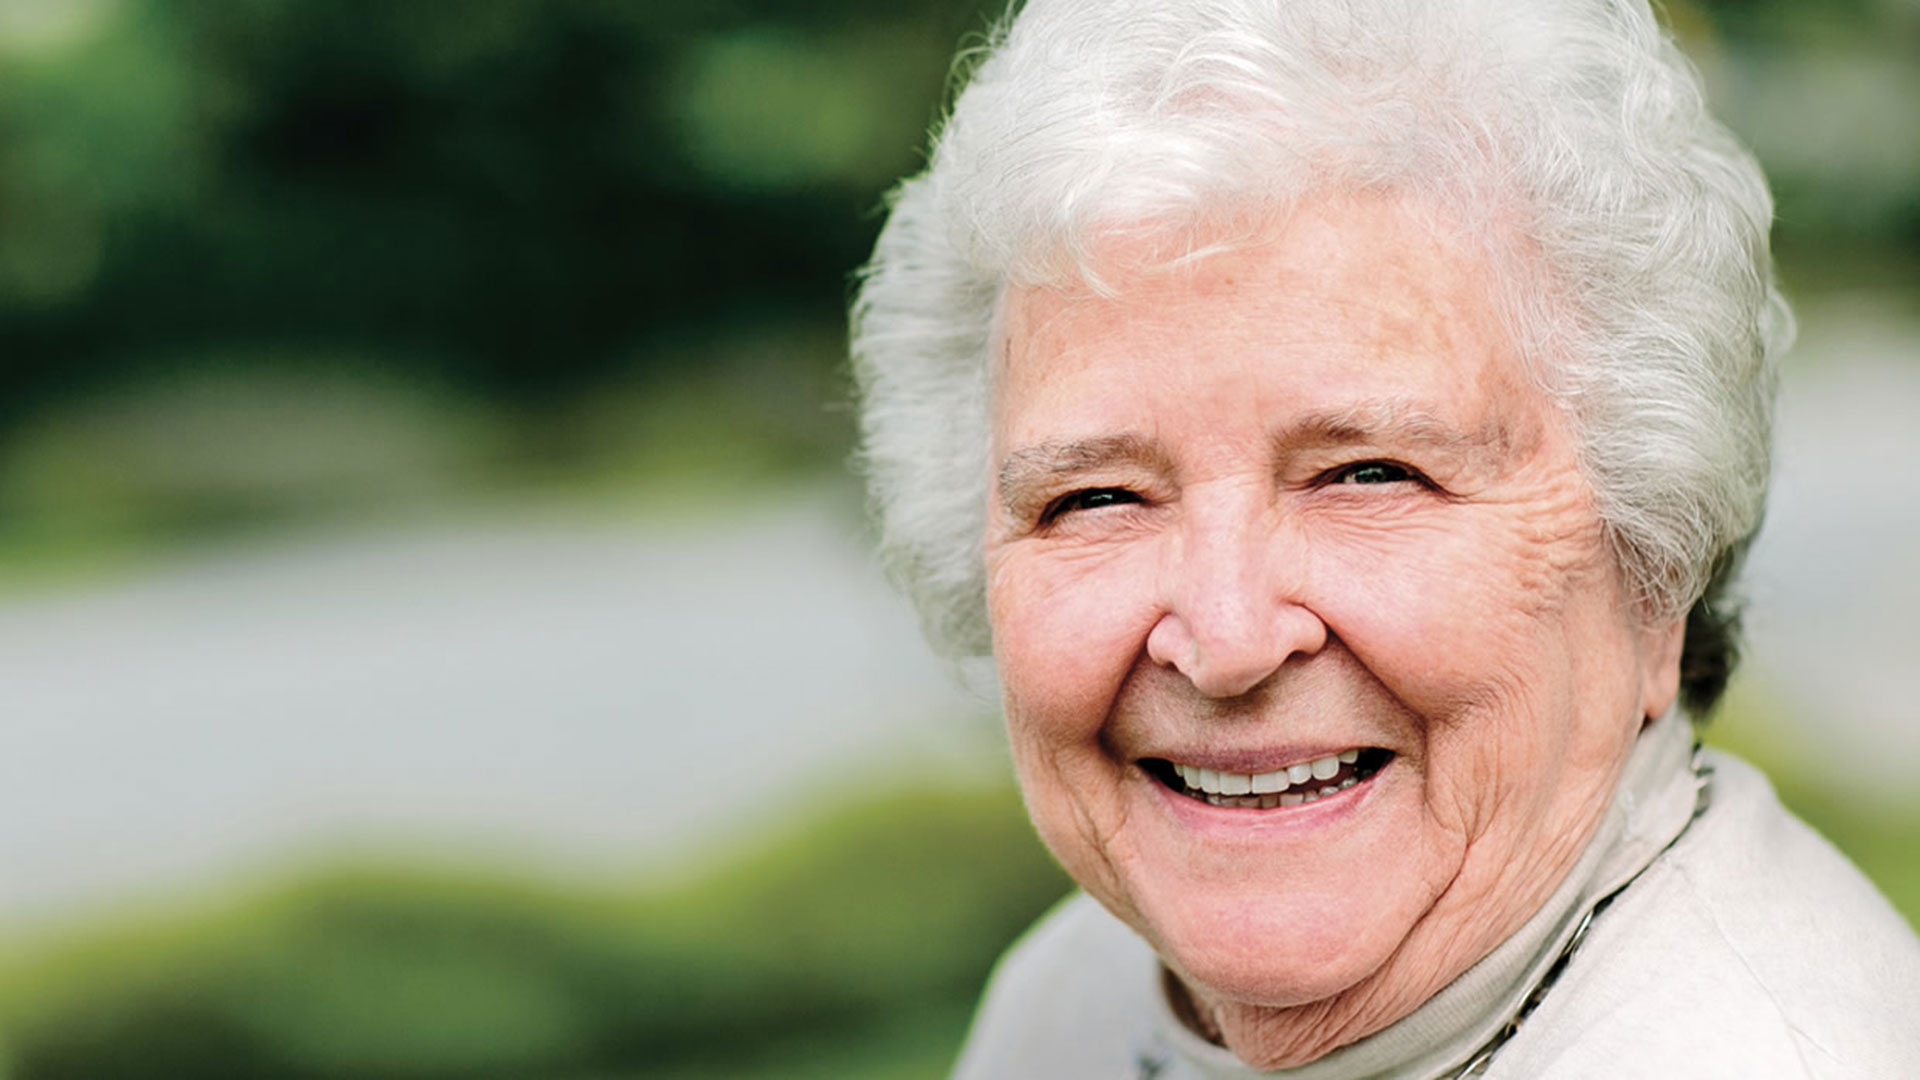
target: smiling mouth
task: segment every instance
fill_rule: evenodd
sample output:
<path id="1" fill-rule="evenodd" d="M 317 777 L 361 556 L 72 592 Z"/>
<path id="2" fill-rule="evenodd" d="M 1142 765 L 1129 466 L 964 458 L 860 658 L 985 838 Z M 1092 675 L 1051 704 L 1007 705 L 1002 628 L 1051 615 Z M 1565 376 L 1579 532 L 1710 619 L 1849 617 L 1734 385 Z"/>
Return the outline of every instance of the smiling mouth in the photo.
<path id="1" fill-rule="evenodd" d="M 1269 772 L 1256 774 L 1234 773 L 1181 764 L 1158 758 L 1143 759 L 1138 763 L 1149 775 L 1176 793 L 1219 807 L 1250 809 L 1270 809 L 1308 804 L 1368 780 L 1393 759 L 1394 752 L 1380 748 L 1357 748 Z"/>

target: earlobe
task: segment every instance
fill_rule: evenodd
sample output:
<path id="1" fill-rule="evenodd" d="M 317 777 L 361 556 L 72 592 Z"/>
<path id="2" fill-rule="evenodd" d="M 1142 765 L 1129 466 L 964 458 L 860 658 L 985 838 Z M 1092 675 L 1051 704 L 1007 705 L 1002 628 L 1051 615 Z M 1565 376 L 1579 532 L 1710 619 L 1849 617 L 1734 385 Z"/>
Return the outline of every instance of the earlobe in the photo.
<path id="1" fill-rule="evenodd" d="M 1643 664 L 1642 709 L 1643 719 L 1650 721 L 1659 718 L 1671 708 L 1678 694 L 1680 677 L 1680 663 L 1685 637 L 1685 617 L 1662 626 L 1650 627 L 1643 631 L 1642 648 Z"/>

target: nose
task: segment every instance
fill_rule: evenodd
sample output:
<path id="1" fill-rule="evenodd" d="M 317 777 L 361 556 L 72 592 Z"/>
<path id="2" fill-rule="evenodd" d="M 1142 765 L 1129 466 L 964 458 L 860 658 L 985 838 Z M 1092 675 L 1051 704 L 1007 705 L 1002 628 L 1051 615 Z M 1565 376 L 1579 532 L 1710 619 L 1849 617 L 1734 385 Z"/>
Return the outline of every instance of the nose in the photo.
<path id="1" fill-rule="evenodd" d="M 1182 673 L 1198 691 L 1210 697 L 1234 697 L 1253 690 L 1292 657 L 1313 655 L 1325 645 L 1328 631 L 1320 617 L 1300 600 L 1298 550 L 1288 566 L 1289 545 L 1282 543 L 1279 531 L 1259 513 L 1213 513 L 1193 516 L 1174 532 L 1179 540 L 1169 548 L 1162 571 L 1161 612 L 1145 642 L 1150 660 Z"/>

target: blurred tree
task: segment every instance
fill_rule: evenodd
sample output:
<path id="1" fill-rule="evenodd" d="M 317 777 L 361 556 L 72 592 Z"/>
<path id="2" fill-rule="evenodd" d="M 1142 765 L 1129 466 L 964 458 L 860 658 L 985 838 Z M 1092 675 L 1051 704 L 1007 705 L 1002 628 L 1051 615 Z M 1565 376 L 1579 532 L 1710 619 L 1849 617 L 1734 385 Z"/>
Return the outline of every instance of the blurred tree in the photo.
<path id="1" fill-rule="evenodd" d="M 538 395 L 578 387 L 621 365 L 648 365 L 652 338 L 759 318 L 837 317 L 847 274 L 864 256 L 880 191 L 913 164 L 940 90 L 944 56 L 965 26 L 932 5 L 615 3 L 604 0 L 468 0 L 456 5 L 347 0 L 91 0 L 62 35 L 0 27 L 0 332 L 10 344 L 0 366 L 0 414 L 18 415 L 29 394 L 244 340 L 365 347 L 505 393 Z M 51 10 L 66 0 L 17 0 Z"/>
<path id="2" fill-rule="evenodd" d="M 65 426 L 72 397 L 165 383 L 185 373 L 304 369 L 342 361 L 385 373 L 384 384 L 450 387 L 548 431 L 514 452 L 582 452 L 569 422 L 595 393 L 651 395 L 673 381 L 706 397 L 757 382 L 782 386 L 779 408 L 796 415 L 829 398 L 848 278 L 869 251 L 884 190 L 919 163 L 956 44 L 983 32 L 1002 5 L 992 0 L 498 0 L 400 4 L 379 0 L 9 0 L 0 11 L 0 417 L 0 445 L 36 417 Z M 1920 251 L 1920 128 L 1906 114 L 1920 87 L 1920 9 L 1898 0 L 1675 0 L 1668 12 L 1734 126 L 1766 157 L 1779 190 L 1781 246 L 1802 266 L 1873 276 Z M 794 432 L 807 426 L 768 420 L 764 394 L 744 431 Z M 0 517 L 36 512 L 0 490 Z"/>

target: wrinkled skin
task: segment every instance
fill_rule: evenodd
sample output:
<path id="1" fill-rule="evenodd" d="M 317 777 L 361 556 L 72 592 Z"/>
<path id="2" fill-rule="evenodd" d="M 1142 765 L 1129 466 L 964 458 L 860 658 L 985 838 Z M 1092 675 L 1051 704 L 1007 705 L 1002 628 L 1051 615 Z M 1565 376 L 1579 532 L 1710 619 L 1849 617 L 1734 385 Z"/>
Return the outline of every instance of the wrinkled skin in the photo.
<path id="1" fill-rule="evenodd" d="M 1676 692 L 1680 624 L 1650 625 L 1635 612 L 1606 543 L 1562 413 L 1530 379 L 1494 312 L 1489 268 L 1433 216 L 1389 198 L 1323 197 L 1268 225 L 1257 242 L 1166 271 L 1108 269 L 1119 295 L 1018 288 L 1006 296 L 995 389 L 987 558 L 989 608 L 1016 765 L 1029 810 L 1047 844 L 1082 886 L 1151 943 L 1177 978 L 1198 1027 L 1259 1068 L 1300 1065 L 1403 1017 L 1517 929 L 1548 898 L 1593 833 L 1641 725 L 1666 711 Z M 1374 777 L 1317 803 L 1263 810 L 1213 807 L 1176 793 L 1141 766 L 1151 758 L 1249 773 L 1367 746 L 1394 754 Z"/>

